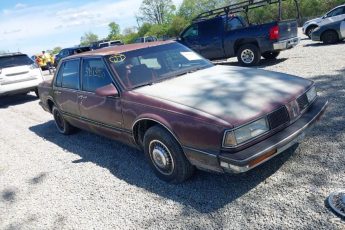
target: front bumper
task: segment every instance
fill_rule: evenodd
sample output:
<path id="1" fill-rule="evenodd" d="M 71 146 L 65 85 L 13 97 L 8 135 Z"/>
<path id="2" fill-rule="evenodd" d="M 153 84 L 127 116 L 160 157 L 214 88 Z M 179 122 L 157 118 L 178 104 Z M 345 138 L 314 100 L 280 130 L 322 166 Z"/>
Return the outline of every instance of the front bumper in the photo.
<path id="1" fill-rule="evenodd" d="M 273 49 L 276 50 L 281 50 L 290 49 L 298 45 L 300 41 L 300 38 L 298 37 L 294 37 L 296 38 L 291 38 L 286 40 L 280 41 L 273 44 Z"/>
<path id="2" fill-rule="evenodd" d="M 221 153 L 217 155 L 185 147 L 183 149 L 191 163 L 201 169 L 205 169 L 211 171 L 223 172 L 240 173 L 250 170 L 260 165 L 294 145 L 302 140 L 306 132 L 321 116 L 325 111 L 328 105 L 328 101 L 324 102 L 317 100 L 309 109 L 307 112 L 302 115 L 299 119 L 289 126 L 265 140 L 245 149 L 235 153 Z"/>

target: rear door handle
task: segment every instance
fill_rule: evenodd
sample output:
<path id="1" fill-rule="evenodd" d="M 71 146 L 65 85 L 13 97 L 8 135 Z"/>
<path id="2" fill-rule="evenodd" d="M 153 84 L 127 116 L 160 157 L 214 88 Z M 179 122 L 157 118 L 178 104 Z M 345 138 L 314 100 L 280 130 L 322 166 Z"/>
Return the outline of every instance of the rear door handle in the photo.
<path id="1" fill-rule="evenodd" d="M 81 99 L 86 99 L 87 97 L 88 96 L 79 95 L 78 98 Z"/>

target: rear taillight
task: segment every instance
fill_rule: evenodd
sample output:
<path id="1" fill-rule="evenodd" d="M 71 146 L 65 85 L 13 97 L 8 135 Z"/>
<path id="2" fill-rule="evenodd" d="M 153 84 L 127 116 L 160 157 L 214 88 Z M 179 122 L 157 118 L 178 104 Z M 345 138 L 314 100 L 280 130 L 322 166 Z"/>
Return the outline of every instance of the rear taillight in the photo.
<path id="1" fill-rule="evenodd" d="M 271 40 L 278 40 L 280 36 L 279 31 L 279 26 L 277 25 L 275 26 L 274 26 L 270 29 L 269 34 L 270 41 Z"/>

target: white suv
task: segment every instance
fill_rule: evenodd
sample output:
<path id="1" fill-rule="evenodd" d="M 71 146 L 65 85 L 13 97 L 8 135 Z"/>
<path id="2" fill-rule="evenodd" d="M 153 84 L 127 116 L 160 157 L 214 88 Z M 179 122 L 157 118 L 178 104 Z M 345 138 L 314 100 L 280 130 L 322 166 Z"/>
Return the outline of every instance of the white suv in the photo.
<path id="1" fill-rule="evenodd" d="M 6 54 L 0 54 L 0 96 L 17 94 L 26 93 L 34 91 L 38 97 L 37 86 L 44 80 L 42 73 L 40 69 L 33 60 L 29 58 L 26 54 L 18 53 L 10 53 Z"/>

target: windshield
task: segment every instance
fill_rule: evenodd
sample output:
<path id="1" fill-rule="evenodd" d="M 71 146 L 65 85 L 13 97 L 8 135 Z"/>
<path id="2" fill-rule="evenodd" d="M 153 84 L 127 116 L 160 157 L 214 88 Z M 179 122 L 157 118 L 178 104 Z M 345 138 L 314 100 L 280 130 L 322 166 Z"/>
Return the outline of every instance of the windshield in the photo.
<path id="1" fill-rule="evenodd" d="M 150 47 L 120 54 L 110 55 L 106 56 L 106 59 L 118 76 L 121 82 L 127 89 L 131 89 L 146 85 L 151 84 L 170 78 L 179 76 L 201 69 L 207 68 L 214 65 L 186 47 L 178 43 L 172 43 L 163 45 Z"/>
<path id="2" fill-rule="evenodd" d="M 30 65 L 34 63 L 32 59 L 31 59 L 26 55 L 17 55 L 13 56 L 4 56 L 0 57 L 0 69 L 2 68 L 11 67 L 27 65 Z"/>

